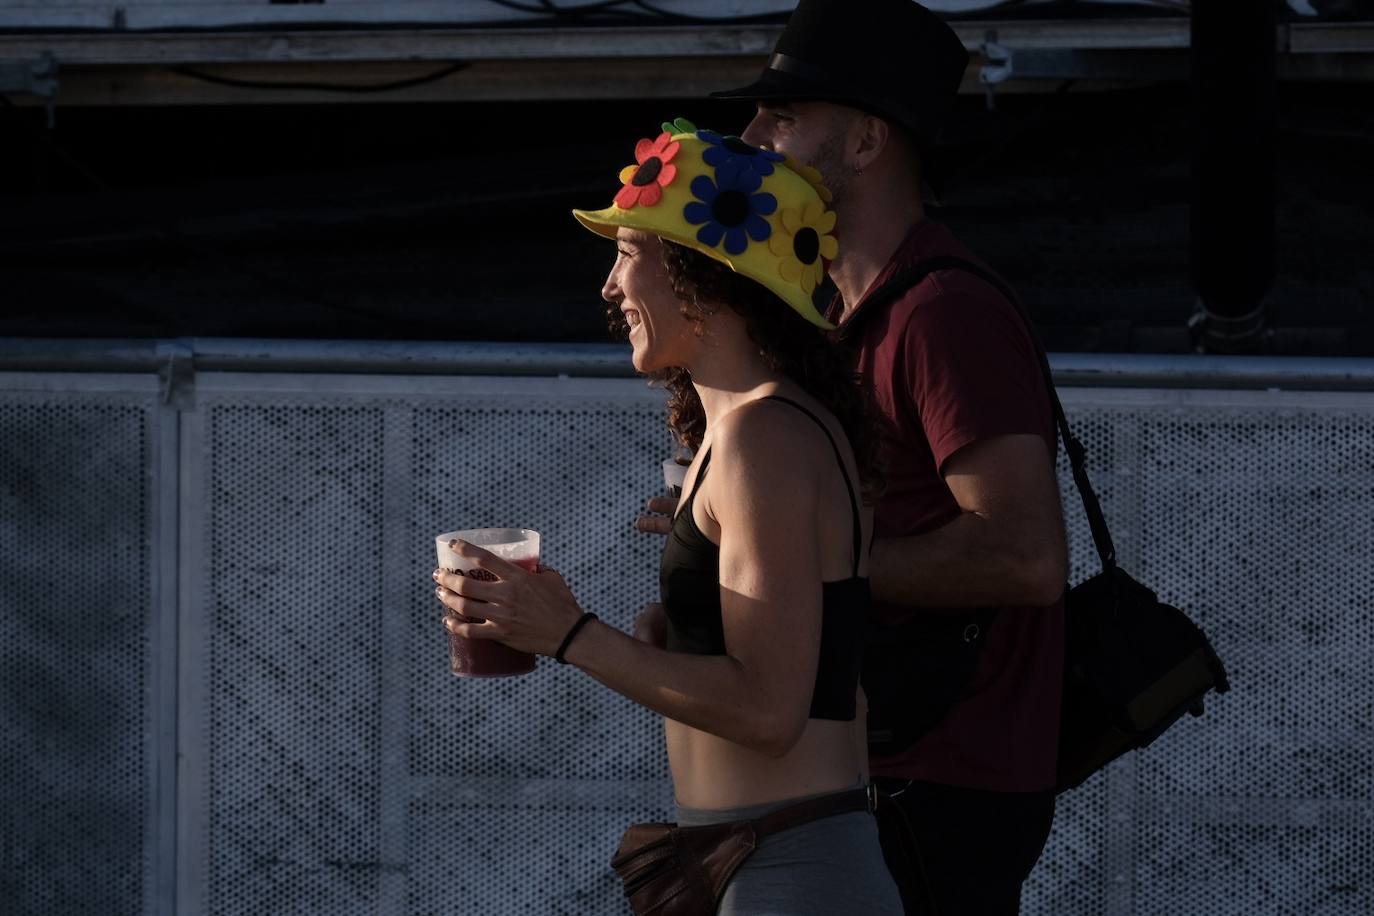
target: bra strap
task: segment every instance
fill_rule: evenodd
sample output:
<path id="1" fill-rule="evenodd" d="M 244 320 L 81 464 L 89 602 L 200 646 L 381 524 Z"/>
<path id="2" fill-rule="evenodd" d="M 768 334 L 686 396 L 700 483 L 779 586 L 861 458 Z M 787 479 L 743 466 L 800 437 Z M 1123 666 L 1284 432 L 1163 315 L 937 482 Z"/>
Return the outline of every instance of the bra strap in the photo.
<path id="1" fill-rule="evenodd" d="M 706 475 L 709 466 L 711 453 L 709 445 L 702 457 L 701 463 L 690 493 L 684 494 L 680 499 L 680 504 L 685 505 L 693 499 Z"/>
<path id="2" fill-rule="evenodd" d="M 842 455 L 835 440 L 827 426 L 810 410 L 793 400 L 776 395 L 762 397 L 762 399 L 779 401 L 795 408 L 813 420 L 820 428 L 831 445 L 848 491 L 853 518 L 853 577 L 858 577 L 862 543 L 861 520 L 855 491 L 844 463 Z"/>

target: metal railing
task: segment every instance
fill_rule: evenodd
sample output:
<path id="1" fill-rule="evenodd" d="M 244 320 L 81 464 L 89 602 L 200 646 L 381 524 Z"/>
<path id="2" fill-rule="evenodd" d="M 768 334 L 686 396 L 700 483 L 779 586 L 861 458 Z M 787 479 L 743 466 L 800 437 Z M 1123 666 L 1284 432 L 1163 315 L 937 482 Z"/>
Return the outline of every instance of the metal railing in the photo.
<path id="1" fill-rule="evenodd" d="M 194 371 L 603 377 L 634 377 L 626 345 L 607 343 L 522 343 L 500 342 L 461 343 L 204 338 L 165 340 L 121 340 L 0 338 L 0 371 L 91 372 L 166 372 L 169 365 L 184 364 Z M 1306 391 L 1374 391 L 1374 358 L 1057 353 L 1049 356 L 1056 384 L 1067 387 L 1198 388 Z"/>

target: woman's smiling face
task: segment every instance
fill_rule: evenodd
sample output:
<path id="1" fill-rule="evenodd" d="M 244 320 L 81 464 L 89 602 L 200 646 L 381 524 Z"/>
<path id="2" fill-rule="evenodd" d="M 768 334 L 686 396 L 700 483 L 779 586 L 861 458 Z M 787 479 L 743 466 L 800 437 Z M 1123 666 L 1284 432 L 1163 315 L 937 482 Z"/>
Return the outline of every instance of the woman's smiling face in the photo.
<path id="1" fill-rule="evenodd" d="M 697 323 L 683 313 L 682 303 L 672 288 L 662 258 L 661 247 L 664 243 L 655 235 L 622 227 L 616 232 L 617 256 L 602 290 L 603 299 L 619 308 L 626 321 L 633 350 L 632 361 L 637 372 L 648 373 L 667 368 L 687 366 L 691 355 L 700 344 Z"/>

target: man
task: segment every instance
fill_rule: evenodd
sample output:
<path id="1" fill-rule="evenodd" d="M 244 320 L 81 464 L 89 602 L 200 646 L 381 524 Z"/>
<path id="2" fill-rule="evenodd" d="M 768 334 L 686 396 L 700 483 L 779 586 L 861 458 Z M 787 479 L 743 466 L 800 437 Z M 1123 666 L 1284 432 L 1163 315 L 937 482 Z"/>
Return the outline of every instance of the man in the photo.
<path id="1" fill-rule="evenodd" d="M 742 137 L 817 168 L 833 195 L 842 250 L 829 271 L 839 293 L 830 313 L 843 340 L 857 348 L 858 369 L 892 431 L 885 446 L 886 489 L 878 502 L 870 570 L 877 623 L 893 625 L 923 614 L 955 616 L 983 608 L 991 618 L 957 702 L 908 749 L 870 761 L 875 779 L 909 821 L 908 834 L 885 824 L 884 851 L 910 913 L 1015 914 L 1022 885 L 1042 850 L 1052 824 L 1063 644 L 1063 593 L 1068 561 L 1054 466 L 1056 435 L 1035 343 L 1010 302 L 987 281 L 963 270 L 938 270 L 890 301 L 865 310 L 865 297 L 908 267 L 942 255 L 978 262 L 947 229 L 925 218 L 921 162 L 954 98 L 969 58 L 949 26 L 911 0 L 801 0 L 758 82 L 715 97 L 756 100 L 757 113 Z M 647 515 L 637 522 L 642 530 L 663 530 L 662 520 Z M 650 511 L 672 511 L 670 501 L 653 500 Z"/>

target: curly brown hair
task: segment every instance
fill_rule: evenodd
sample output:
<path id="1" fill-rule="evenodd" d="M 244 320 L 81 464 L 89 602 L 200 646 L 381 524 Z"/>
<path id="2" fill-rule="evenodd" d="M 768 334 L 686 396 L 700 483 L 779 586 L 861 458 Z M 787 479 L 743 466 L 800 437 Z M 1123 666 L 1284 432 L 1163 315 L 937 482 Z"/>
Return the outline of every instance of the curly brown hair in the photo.
<path id="1" fill-rule="evenodd" d="M 770 290 L 719 261 L 685 246 L 662 239 L 661 255 L 671 288 L 678 295 L 683 315 L 700 323 L 711 313 L 713 303 L 724 303 L 744 318 L 746 330 L 770 369 L 788 376 L 836 417 L 852 447 L 863 492 L 872 498 L 883 486 L 878 461 L 880 420 L 852 365 L 852 355 L 830 341 L 822 330 L 807 321 Z M 668 424 L 676 439 L 691 450 L 699 449 L 705 432 L 705 412 L 686 369 L 675 367 L 653 373 L 650 377 L 669 391 Z M 606 313 L 612 330 L 624 334 L 629 330 L 618 307 L 611 305 Z"/>

